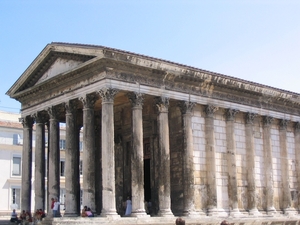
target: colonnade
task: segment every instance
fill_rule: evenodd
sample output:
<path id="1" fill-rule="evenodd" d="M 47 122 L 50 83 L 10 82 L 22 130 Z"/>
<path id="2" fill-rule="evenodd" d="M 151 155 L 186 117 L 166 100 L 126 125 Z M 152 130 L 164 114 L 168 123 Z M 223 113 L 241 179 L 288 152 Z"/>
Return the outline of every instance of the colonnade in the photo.
<path id="1" fill-rule="evenodd" d="M 187 216 L 201 215 L 218 216 L 220 211 L 218 207 L 215 133 L 214 128 L 214 113 L 219 109 L 211 104 L 204 107 L 205 117 L 205 134 L 207 181 L 207 190 L 208 200 L 205 204 L 207 211 L 195 208 L 194 156 L 192 121 L 194 103 L 187 101 L 180 101 L 179 106 L 181 110 L 183 122 L 183 214 Z M 44 208 L 45 202 L 45 126 L 46 119 L 39 111 L 37 114 L 23 118 L 24 135 L 23 150 L 21 205 L 22 209 L 27 210 L 31 208 L 31 184 L 32 144 L 32 127 L 35 119 L 36 124 L 35 191 L 35 208 Z M 103 89 L 98 92 L 102 99 L 101 124 L 101 139 L 102 203 L 101 216 L 118 216 L 116 208 L 115 183 L 114 126 L 114 100 L 117 90 L 113 89 Z M 79 162 L 79 129 L 76 119 L 77 106 L 75 100 L 65 102 L 66 140 L 65 170 L 66 196 L 66 205 L 65 216 L 78 216 L 80 208 Z M 143 122 L 142 118 L 143 100 L 143 95 L 139 93 L 129 93 L 128 97 L 132 104 L 132 143 L 131 166 L 132 216 L 147 216 L 144 206 L 144 195 L 143 154 Z M 157 108 L 158 136 L 158 147 L 159 151 L 155 160 L 159 160 L 158 201 L 159 208 L 158 215 L 164 217 L 172 217 L 171 204 L 169 127 L 168 111 L 169 107 L 169 99 L 164 97 L 154 97 Z M 87 95 L 79 99 L 83 105 L 83 140 L 84 144 L 83 161 L 83 205 L 88 205 L 95 210 L 97 206 L 96 191 L 97 186 L 95 182 L 97 167 L 95 160 L 96 152 L 95 139 L 100 138 L 95 136 L 95 117 L 94 112 L 95 96 Z M 241 213 L 238 204 L 238 186 L 237 181 L 234 119 L 239 110 L 228 108 L 226 112 L 226 126 L 228 177 L 228 193 L 230 205 L 230 215 L 237 216 Z M 57 109 L 53 106 L 47 109 L 49 127 L 49 140 L 48 144 L 49 158 L 49 168 L 48 185 L 49 199 L 58 197 L 60 193 L 59 172 L 60 153 L 59 148 L 59 122 Z M 255 164 L 255 153 L 253 125 L 254 119 L 257 115 L 253 113 L 245 113 L 245 141 L 247 158 L 248 210 L 250 215 L 258 215 L 256 193 Z M 263 116 L 263 137 L 265 178 L 267 198 L 266 211 L 270 214 L 277 213 L 274 204 L 274 197 L 272 159 L 272 149 L 270 128 L 273 118 L 269 116 Z M 289 186 L 287 152 L 287 120 L 280 120 L 280 144 L 282 159 L 283 178 L 284 213 L 293 212 Z M 300 146 L 299 123 L 296 123 L 295 136 L 295 147 L 297 152 Z"/>

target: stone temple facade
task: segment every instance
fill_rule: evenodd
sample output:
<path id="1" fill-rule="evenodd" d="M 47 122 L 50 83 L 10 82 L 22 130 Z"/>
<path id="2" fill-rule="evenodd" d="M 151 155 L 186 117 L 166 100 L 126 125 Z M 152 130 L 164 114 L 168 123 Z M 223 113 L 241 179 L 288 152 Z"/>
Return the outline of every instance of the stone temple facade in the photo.
<path id="1" fill-rule="evenodd" d="M 22 107 L 21 112 L 24 130 L 22 175 L 21 208 L 27 210 L 34 204 L 36 208 L 45 208 L 45 199 L 59 196 L 60 191 L 59 176 L 59 123 L 66 123 L 66 153 L 65 157 L 66 205 L 64 217 L 78 216 L 80 212 L 80 189 L 82 189 L 82 204 L 90 206 L 99 216 L 118 218 L 124 214 L 123 202 L 129 195 L 132 200 L 132 217 L 149 217 L 146 212 L 144 201 L 152 201 L 151 216 L 162 217 L 184 216 L 189 217 L 254 217 L 281 215 L 298 215 L 300 187 L 300 95 L 295 93 L 159 59 L 102 46 L 62 43 L 52 43 L 47 45 L 7 92 L 9 96 L 21 102 Z M 31 183 L 32 143 L 32 127 L 35 122 L 36 128 L 35 184 Z M 83 129 L 83 187 L 79 185 L 79 130 Z M 45 147 L 45 126 L 49 131 L 48 137 L 49 145 Z M 35 201 L 31 202 L 30 194 L 34 184 Z M 48 175 L 45 174 L 45 158 L 48 162 Z M 45 181 L 48 187 L 45 192 Z"/>

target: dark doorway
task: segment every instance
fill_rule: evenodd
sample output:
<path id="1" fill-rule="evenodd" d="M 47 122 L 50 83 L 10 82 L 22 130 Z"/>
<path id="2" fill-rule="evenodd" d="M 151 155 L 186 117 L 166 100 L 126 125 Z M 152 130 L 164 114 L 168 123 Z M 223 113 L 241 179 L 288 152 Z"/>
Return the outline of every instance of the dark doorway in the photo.
<path id="1" fill-rule="evenodd" d="M 144 162 L 144 197 L 145 201 L 149 202 L 149 201 L 151 198 L 151 186 L 150 169 L 150 159 L 145 159 Z"/>
<path id="2" fill-rule="evenodd" d="M 149 138 L 145 138 L 147 139 L 144 139 L 144 200 L 148 202 L 151 198 L 151 162 L 150 164 L 151 158 L 150 142 Z"/>

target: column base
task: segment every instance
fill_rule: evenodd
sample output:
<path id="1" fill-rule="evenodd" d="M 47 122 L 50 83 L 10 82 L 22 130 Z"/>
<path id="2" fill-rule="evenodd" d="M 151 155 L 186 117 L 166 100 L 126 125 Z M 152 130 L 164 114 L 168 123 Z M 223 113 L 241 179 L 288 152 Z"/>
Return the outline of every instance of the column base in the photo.
<path id="1" fill-rule="evenodd" d="M 167 209 L 163 210 L 159 210 L 158 212 L 158 216 L 163 217 L 174 217 L 174 216 L 170 209 Z"/>
<path id="2" fill-rule="evenodd" d="M 241 217 L 242 215 L 242 213 L 238 210 L 240 209 L 232 209 L 234 210 L 230 211 L 229 215 L 232 217 Z"/>
<path id="3" fill-rule="evenodd" d="M 102 214 L 101 212 L 100 217 L 105 217 L 114 218 L 118 218 L 121 216 L 119 215 L 118 215 L 116 211 L 104 211 L 102 208 Z"/>
<path id="4" fill-rule="evenodd" d="M 272 206 L 272 207 L 267 208 L 267 215 L 273 216 L 277 213 L 276 209 Z"/>
<path id="5" fill-rule="evenodd" d="M 261 214 L 258 210 L 257 208 L 252 208 L 254 209 L 249 210 L 249 215 L 254 216 L 260 216 Z"/>
<path id="6" fill-rule="evenodd" d="M 216 208 L 209 208 L 207 211 L 207 215 L 210 216 L 218 216 L 218 209 Z"/>
<path id="7" fill-rule="evenodd" d="M 292 216 L 297 214 L 297 210 L 296 212 L 295 208 L 290 207 L 283 210 L 284 211 L 284 215 Z"/>
<path id="8" fill-rule="evenodd" d="M 139 218 L 144 217 L 142 218 L 146 217 L 150 217 L 150 215 L 149 215 L 144 211 L 140 210 L 142 211 L 136 211 L 131 213 L 130 217 L 135 217 Z"/>
<path id="9" fill-rule="evenodd" d="M 75 213 L 65 212 L 63 216 L 64 217 L 77 217 L 81 214 Z"/>
<path id="10" fill-rule="evenodd" d="M 185 211 L 183 212 L 183 216 L 194 218 L 203 217 L 207 215 L 201 210 L 202 211 L 189 210 L 191 211 Z"/>

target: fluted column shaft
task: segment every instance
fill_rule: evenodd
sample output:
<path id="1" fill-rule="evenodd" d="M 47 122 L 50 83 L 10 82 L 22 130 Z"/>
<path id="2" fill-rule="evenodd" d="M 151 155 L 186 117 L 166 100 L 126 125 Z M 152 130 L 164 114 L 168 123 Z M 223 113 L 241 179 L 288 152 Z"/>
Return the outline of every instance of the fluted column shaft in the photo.
<path id="1" fill-rule="evenodd" d="M 83 143 L 84 147 L 83 156 L 83 205 L 88 206 L 94 211 L 96 210 L 95 200 L 95 139 L 94 130 L 95 132 L 94 123 L 94 109 L 95 97 L 86 95 L 86 96 L 80 99 L 83 104 Z"/>
<path id="2" fill-rule="evenodd" d="M 193 156 L 194 150 L 193 140 L 192 121 L 192 114 L 195 103 L 189 102 L 180 102 L 179 105 L 182 114 L 183 124 L 183 167 L 183 212 L 185 216 L 195 215 L 196 213 L 194 199 L 195 201 L 195 194 L 194 163 L 194 154 Z"/>
<path id="3" fill-rule="evenodd" d="M 292 206 L 292 201 L 290 192 L 289 179 L 289 165 L 288 158 L 287 137 L 287 129 L 288 121 L 283 119 L 279 121 L 279 137 L 281 153 L 281 169 L 282 173 L 281 175 L 283 191 L 283 210 L 285 214 L 290 213 L 290 211 L 294 211 L 291 206 Z"/>
<path id="4" fill-rule="evenodd" d="M 23 141 L 22 162 L 22 179 L 21 198 L 21 210 L 31 210 L 31 192 L 32 170 L 32 133 L 33 119 L 29 116 L 26 117 L 22 119 L 23 129 Z"/>
<path id="5" fill-rule="evenodd" d="M 238 206 L 238 193 L 237 178 L 236 157 L 236 147 L 235 136 L 234 121 L 236 114 L 239 110 L 231 109 L 227 109 L 226 114 L 227 123 L 226 124 L 226 130 L 227 152 L 227 158 L 228 180 L 228 192 L 231 211 L 230 210 L 230 215 L 234 216 L 236 214 L 240 214 Z"/>
<path id="6" fill-rule="evenodd" d="M 132 140 L 131 163 L 131 174 L 132 204 L 132 211 L 131 216 L 147 216 L 145 209 L 144 198 L 144 165 L 143 142 L 143 127 L 142 108 L 144 99 L 142 94 L 138 93 L 129 93 L 128 96 L 132 103 Z"/>
<path id="7" fill-rule="evenodd" d="M 78 147 L 79 143 L 77 143 L 78 137 L 76 115 L 77 105 L 73 102 L 70 101 L 65 104 L 66 112 L 66 139 L 65 162 L 65 188 L 66 192 L 65 207 L 65 212 L 64 216 L 76 216 L 79 214 L 78 207 L 77 208 L 79 200 L 77 190 L 79 183 L 79 151 Z"/>
<path id="8" fill-rule="evenodd" d="M 114 113 L 113 111 L 114 97 L 118 90 L 112 89 L 103 89 L 98 92 L 102 98 L 102 130 L 101 134 L 102 144 L 102 171 L 103 175 L 102 190 L 103 190 L 102 195 L 102 209 L 101 216 L 117 216 L 116 210 L 115 189 L 115 172 L 114 139 Z"/>
<path id="9" fill-rule="evenodd" d="M 48 108 L 48 113 L 50 117 L 49 122 L 49 133 L 50 131 L 49 141 L 50 145 L 49 146 L 49 178 L 48 176 L 49 184 L 49 199 L 53 198 L 57 198 L 59 201 L 60 191 L 60 176 L 59 171 L 60 159 L 59 138 L 60 137 L 59 133 L 59 129 L 58 112 L 56 108 L 52 107 Z M 47 203 L 51 205 L 51 201 Z"/>
<path id="10" fill-rule="evenodd" d="M 271 124 L 273 120 L 273 118 L 269 116 L 264 116 L 263 119 L 263 125 L 264 123 L 263 130 L 263 144 L 264 148 L 265 172 L 266 194 L 266 204 L 267 202 L 266 209 L 268 214 L 272 214 L 276 212 L 276 210 L 274 207 L 274 196 L 273 183 L 273 179 L 272 156 L 271 134 Z"/>
<path id="11" fill-rule="evenodd" d="M 35 152 L 35 209 L 45 209 L 45 119 L 40 113 L 36 113 L 34 117 L 35 117 L 36 125 L 36 133 Z"/>
<path id="12" fill-rule="evenodd" d="M 295 152 L 296 162 L 295 164 L 296 168 L 297 182 L 298 190 L 300 187 L 300 122 L 296 122 L 295 125 L 294 129 L 295 145 Z M 298 201 L 297 209 L 298 208 L 299 210 L 300 206 L 300 201 Z"/>
<path id="13" fill-rule="evenodd" d="M 206 163 L 207 169 L 206 167 L 207 173 L 207 190 L 208 200 L 207 204 L 208 214 L 209 216 L 213 216 L 217 214 L 218 213 L 217 204 L 217 193 L 216 172 L 216 159 L 215 144 L 214 123 L 214 117 L 213 117 L 215 112 L 218 108 L 212 105 L 207 105 L 205 108 L 206 117 L 205 118 L 205 128 L 206 150 Z"/>
<path id="14" fill-rule="evenodd" d="M 164 217 L 173 216 L 173 214 L 171 211 L 171 190 L 170 185 L 171 187 L 170 180 L 170 160 L 169 137 L 169 133 L 168 114 L 169 98 L 159 97 L 156 100 L 156 104 L 158 111 L 158 124 L 159 146 L 159 156 L 160 160 L 159 169 L 159 175 L 160 173 L 158 184 L 159 210 L 157 214 Z"/>
<path id="15" fill-rule="evenodd" d="M 248 194 L 248 205 L 249 213 L 250 215 L 254 215 L 258 213 L 257 207 L 256 190 L 255 169 L 255 155 L 254 136 L 253 127 L 254 119 L 257 115 L 253 113 L 246 113 L 245 123 L 245 140 L 246 144 L 247 168 L 247 176 L 248 190 L 247 188 Z"/>

